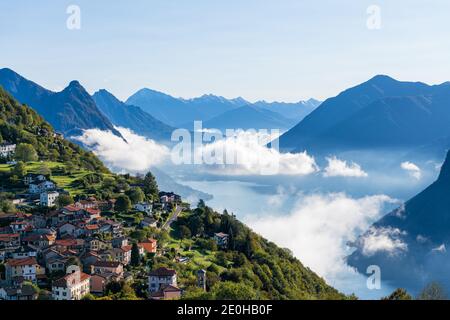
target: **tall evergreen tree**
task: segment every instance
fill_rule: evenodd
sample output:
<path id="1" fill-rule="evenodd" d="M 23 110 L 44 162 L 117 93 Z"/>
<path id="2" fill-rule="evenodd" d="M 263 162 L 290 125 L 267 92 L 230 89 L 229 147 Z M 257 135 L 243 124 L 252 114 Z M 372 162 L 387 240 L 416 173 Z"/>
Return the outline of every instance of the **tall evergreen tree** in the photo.
<path id="1" fill-rule="evenodd" d="M 138 244 L 135 241 L 132 246 L 131 257 L 131 265 L 136 267 L 140 265 L 141 257 L 140 257 Z"/>

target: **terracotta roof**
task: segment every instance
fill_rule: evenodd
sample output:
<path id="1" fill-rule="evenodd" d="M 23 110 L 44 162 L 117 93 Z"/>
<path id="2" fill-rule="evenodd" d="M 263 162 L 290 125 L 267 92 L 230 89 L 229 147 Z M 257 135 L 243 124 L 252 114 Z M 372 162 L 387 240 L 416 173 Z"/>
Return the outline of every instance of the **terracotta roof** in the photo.
<path id="1" fill-rule="evenodd" d="M 166 292 L 175 292 L 182 291 L 181 289 L 175 286 L 171 285 L 163 285 L 161 289 L 161 291 Z"/>
<path id="2" fill-rule="evenodd" d="M 22 239 L 22 241 L 36 241 L 40 239 L 41 237 L 40 235 L 36 234 L 32 234 L 28 236 L 27 236 Z"/>
<path id="3" fill-rule="evenodd" d="M 13 238 L 18 238 L 21 236 L 18 234 L 0 234 L 0 241 L 9 241 Z"/>
<path id="4" fill-rule="evenodd" d="M 55 281 L 53 281 L 52 286 L 55 287 L 61 287 L 66 288 L 67 286 L 67 280 L 74 274 L 67 274 L 67 275 Z M 80 282 L 82 282 L 90 278 L 90 275 L 80 272 Z"/>
<path id="5" fill-rule="evenodd" d="M 159 291 L 150 295 L 154 298 L 163 298 L 165 297 L 165 293 L 172 292 L 179 292 L 183 291 L 179 288 L 171 285 L 163 285 Z"/>
<path id="6" fill-rule="evenodd" d="M 115 225 L 120 225 L 120 223 L 112 220 L 104 220 L 103 222 L 104 224 Z"/>
<path id="7" fill-rule="evenodd" d="M 98 209 L 88 208 L 84 210 L 91 215 L 97 215 L 101 213 L 102 212 Z"/>
<path id="8" fill-rule="evenodd" d="M 78 245 L 78 241 L 75 239 L 66 239 L 64 240 L 56 240 L 55 243 L 56 245 L 67 246 L 74 246 Z"/>
<path id="9" fill-rule="evenodd" d="M 37 234 L 33 234 L 28 236 L 24 238 L 23 237 L 23 241 L 35 241 L 43 239 L 45 240 L 52 241 L 56 239 L 56 237 L 55 236 L 46 234 L 42 235 Z"/>
<path id="10" fill-rule="evenodd" d="M 121 264 L 120 262 L 110 261 L 98 261 L 93 264 L 91 264 L 95 267 L 113 268 L 116 268 L 120 266 Z"/>
<path id="11" fill-rule="evenodd" d="M 162 267 L 150 272 L 149 276 L 172 276 L 176 275 L 176 271 L 174 270 L 163 267 Z"/>
<path id="12" fill-rule="evenodd" d="M 90 230 L 98 230 L 99 228 L 99 226 L 97 225 L 87 225 L 86 224 L 85 229 Z"/>
<path id="13" fill-rule="evenodd" d="M 149 238 L 145 240 L 141 243 L 157 243 L 157 240 L 156 240 L 152 238 Z"/>
<path id="14" fill-rule="evenodd" d="M 69 250 L 71 249 L 67 250 L 63 252 L 62 253 L 62 254 L 70 256 L 75 255 L 78 253 L 78 252 L 74 250 Z"/>
<path id="15" fill-rule="evenodd" d="M 139 243 L 138 246 L 142 248 L 147 252 L 151 252 L 150 253 L 155 251 L 156 249 L 156 244 L 150 243 Z"/>
<path id="16" fill-rule="evenodd" d="M 83 200 L 77 201 L 81 204 L 93 204 L 93 205 L 97 204 L 97 200 L 96 202 L 95 198 L 93 198 L 89 200 Z"/>
<path id="17" fill-rule="evenodd" d="M 17 222 L 12 222 L 11 225 L 23 225 L 28 224 L 28 222 L 22 221 L 15 221 Z"/>
<path id="18" fill-rule="evenodd" d="M 64 209 L 71 212 L 76 212 L 81 210 L 83 210 L 79 208 L 74 205 L 70 205 L 66 206 L 62 209 Z"/>
<path id="19" fill-rule="evenodd" d="M 93 257 L 100 258 L 98 254 L 96 252 L 92 251 L 87 251 L 89 252 L 84 252 L 86 253 L 82 254 L 81 259 L 85 259 L 92 256 Z"/>
<path id="20" fill-rule="evenodd" d="M 21 259 L 11 259 L 7 261 L 7 265 L 12 266 L 21 266 L 32 265 L 36 265 L 37 263 L 36 259 L 33 257 L 29 258 Z"/>

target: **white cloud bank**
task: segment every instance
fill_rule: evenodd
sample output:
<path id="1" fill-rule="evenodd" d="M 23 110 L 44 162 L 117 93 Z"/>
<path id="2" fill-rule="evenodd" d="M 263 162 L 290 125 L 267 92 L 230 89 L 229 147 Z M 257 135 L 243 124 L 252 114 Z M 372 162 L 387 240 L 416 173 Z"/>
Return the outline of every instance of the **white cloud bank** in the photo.
<path id="1" fill-rule="evenodd" d="M 281 153 L 274 149 L 270 149 L 265 146 L 273 137 L 269 136 L 260 137 L 258 133 L 242 131 L 237 133 L 236 137 L 220 139 L 212 143 L 195 146 L 189 145 L 189 149 L 193 156 L 190 160 L 191 170 L 206 171 L 211 174 L 228 175 L 273 175 L 277 174 L 288 175 L 306 175 L 314 173 L 319 170 L 314 158 L 306 153 Z M 176 165 L 170 161 L 174 154 L 179 155 L 167 147 L 147 138 L 137 135 L 128 129 L 116 127 L 126 141 L 108 131 L 103 131 L 96 129 L 85 130 L 82 136 L 74 138 L 87 146 L 109 166 L 116 170 L 124 170 L 128 172 L 143 172 L 156 165 Z M 200 156 L 201 162 L 195 165 L 194 158 Z M 229 158 L 235 159 L 230 163 Z"/>
<path id="2" fill-rule="evenodd" d="M 134 133 L 128 129 L 118 127 L 116 128 L 126 140 L 126 141 L 110 132 L 111 131 L 103 131 L 96 129 L 85 130 L 82 136 L 74 138 L 87 146 L 104 162 L 115 170 L 125 170 L 131 173 L 145 172 L 152 166 L 161 164 L 169 158 L 170 150 L 166 147 L 157 143 L 153 140 L 147 139 Z"/>
<path id="3" fill-rule="evenodd" d="M 396 228 L 386 227 L 379 228 L 371 227 L 365 235 L 359 239 L 359 243 L 358 243 L 361 248 L 364 255 L 369 257 L 374 255 L 380 252 L 384 252 L 391 256 L 393 256 L 408 250 L 408 245 L 402 241 L 401 237 L 407 234 L 406 233 Z"/>
<path id="4" fill-rule="evenodd" d="M 401 168 L 409 173 L 410 176 L 417 180 L 420 180 L 422 176 L 422 173 L 420 168 L 415 164 L 411 162 L 407 161 L 408 162 L 404 162 L 401 164 Z"/>
<path id="5" fill-rule="evenodd" d="M 215 158 L 214 163 L 205 165 L 205 169 L 212 173 L 232 175 L 308 175 L 320 171 L 314 158 L 305 152 L 299 153 L 281 153 L 277 150 L 272 148 L 267 148 L 266 144 L 273 140 L 273 136 L 259 132 L 247 131 L 238 131 L 234 137 L 227 137 L 214 142 L 195 149 L 196 154 L 202 154 L 203 159 L 208 159 Z M 229 159 L 234 159 L 234 161 L 229 161 Z"/>
<path id="6" fill-rule="evenodd" d="M 364 177 L 368 177 L 368 174 L 362 170 L 361 166 L 353 162 L 347 164 L 347 161 L 341 160 L 335 157 L 329 157 L 331 158 L 326 158 L 328 162 L 328 166 L 324 170 L 323 177 L 357 177 L 359 178 Z"/>
<path id="7" fill-rule="evenodd" d="M 248 217 L 244 220 L 256 231 L 281 246 L 288 248 L 306 265 L 329 281 L 333 280 L 336 276 L 346 272 L 354 272 L 345 262 L 345 257 L 350 254 L 352 249 L 346 243 L 355 241 L 358 236 L 369 228 L 371 224 L 382 216 L 384 204 L 396 202 L 394 200 L 384 195 L 369 196 L 357 199 L 352 198 L 342 193 L 334 194 L 305 196 L 300 199 L 290 214 L 281 216 Z"/>

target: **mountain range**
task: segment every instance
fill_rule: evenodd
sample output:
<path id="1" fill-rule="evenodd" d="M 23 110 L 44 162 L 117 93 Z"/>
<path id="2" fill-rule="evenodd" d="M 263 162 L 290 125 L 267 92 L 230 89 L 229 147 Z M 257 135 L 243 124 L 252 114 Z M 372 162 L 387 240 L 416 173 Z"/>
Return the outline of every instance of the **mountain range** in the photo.
<path id="1" fill-rule="evenodd" d="M 128 105 L 119 100 L 112 94 L 106 90 L 103 89 L 96 92 L 93 96 L 93 98 L 97 106 L 108 118 L 114 125 L 130 129 L 134 132 L 138 134 L 157 141 L 163 142 L 170 141 L 171 135 L 175 129 L 156 119 L 139 107 Z"/>
<path id="2" fill-rule="evenodd" d="M 392 147 L 399 148 L 404 147 L 413 148 L 429 144 L 444 137 L 450 136 L 450 128 L 448 124 L 450 120 L 450 87 L 448 83 L 432 86 L 419 82 L 401 82 L 387 76 L 379 75 L 364 83 L 343 92 L 336 97 L 331 98 L 325 101 L 302 121 L 293 128 L 280 137 L 280 148 L 285 151 L 320 151 L 366 149 Z"/>
<path id="3" fill-rule="evenodd" d="M 0 85 L 15 98 L 19 101 L 31 107 L 47 120 L 56 130 L 68 136 L 79 135 L 83 129 L 88 129 L 97 128 L 101 130 L 109 130 L 118 136 L 122 136 L 114 127 L 110 120 L 99 110 L 95 102 L 86 90 L 82 87 L 78 81 L 73 81 L 62 92 L 55 92 L 48 90 L 37 84 L 21 76 L 10 69 L 5 68 L 0 70 Z"/>
<path id="4" fill-rule="evenodd" d="M 141 89 L 129 98 L 125 103 L 138 106 L 159 120 L 172 126 L 186 128 L 193 128 L 193 121 L 202 121 L 208 124 L 209 127 L 218 129 L 227 128 L 231 129 L 240 128 L 275 128 L 286 129 L 297 123 L 318 106 L 320 102 L 313 99 L 296 103 L 269 102 L 261 101 L 254 103 L 249 102 L 242 98 L 228 99 L 219 96 L 211 95 L 205 95 L 197 98 L 189 99 L 176 98 L 160 92 L 149 89 Z"/>
<path id="5" fill-rule="evenodd" d="M 302 120 L 309 114 L 315 110 L 316 108 L 320 106 L 321 102 L 315 99 L 308 99 L 310 100 L 295 102 L 297 103 L 273 102 L 260 101 L 253 103 L 254 106 L 274 112 L 278 113 L 284 117 L 288 119 L 292 119 L 296 124 Z"/>
<path id="6" fill-rule="evenodd" d="M 368 266 L 375 265 L 381 267 L 383 280 L 413 290 L 420 288 L 425 284 L 433 281 L 437 281 L 444 285 L 446 289 L 450 289 L 450 256 L 447 250 L 450 244 L 450 151 L 443 165 L 437 181 L 399 208 L 387 215 L 377 222 L 353 244 L 356 250 L 348 259 L 349 264 L 357 268 L 360 272 L 365 273 Z M 408 272 L 404 272 L 407 265 Z"/>
<path id="7" fill-rule="evenodd" d="M 213 128 L 223 130 L 230 129 L 242 129 L 246 130 L 251 129 L 277 129 L 286 130 L 296 124 L 295 120 L 289 119 L 284 117 L 280 114 L 267 109 L 260 108 L 253 105 L 246 105 L 239 108 L 228 111 L 204 122 L 203 127 L 208 128 Z"/>
<path id="8" fill-rule="evenodd" d="M 301 120 L 309 113 L 320 105 L 319 101 L 312 99 L 295 103 L 271 102 L 261 101 L 251 103 L 242 98 L 229 99 L 213 95 L 204 95 L 200 97 L 191 99 L 175 98 L 169 95 L 150 89 L 144 89 L 140 90 L 130 97 L 125 103 L 116 98 L 113 94 L 103 89 L 98 91 L 91 97 L 78 81 L 72 81 L 69 86 L 60 92 L 51 91 L 9 69 L 0 69 L 0 85 L 22 103 L 29 105 L 41 115 L 58 131 L 68 136 L 80 135 L 84 129 L 96 129 L 112 131 L 116 136 L 122 136 L 114 127 L 118 126 L 130 129 L 136 133 L 163 143 L 170 140 L 170 136 L 176 126 L 192 130 L 194 121 L 204 121 L 204 127 L 222 129 L 279 129 L 285 131 L 292 127 Z"/>

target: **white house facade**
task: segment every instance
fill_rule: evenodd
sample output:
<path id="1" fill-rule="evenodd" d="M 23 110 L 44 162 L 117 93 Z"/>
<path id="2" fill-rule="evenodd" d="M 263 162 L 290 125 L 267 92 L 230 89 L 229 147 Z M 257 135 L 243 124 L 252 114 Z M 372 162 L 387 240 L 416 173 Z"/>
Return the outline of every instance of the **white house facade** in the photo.
<path id="1" fill-rule="evenodd" d="M 138 211 L 146 213 L 148 215 L 152 214 L 152 210 L 153 206 L 151 203 L 143 202 L 142 202 L 134 205 L 134 209 Z"/>
<path id="2" fill-rule="evenodd" d="M 52 192 L 44 192 L 40 194 L 40 205 L 46 207 L 52 207 L 56 205 L 56 201 L 60 194 L 59 193 L 55 191 L 50 191 Z"/>
<path id="3" fill-rule="evenodd" d="M 173 270 L 166 268 L 163 267 L 149 273 L 149 291 L 150 293 L 154 293 L 159 291 L 163 285 L 166 285 L 177 286 L 177 274 L 175 270 Z"/>
<path id="4" fill-rule="evenodd" d="M 56 188 L 56 184 L 51 181 L 44 181 L 37 183 L 33 183 L 29 184 L 29 193 L 33 194 L 42 193 L 46 191 L 53 190 Z"/>
<path id="5" fill-rule="evenodd" d="M 16 148 L 16 144 L 3 143 L 1 144 L 0 145 L 0 157 L 2 157 L 4 158 L 9 156 L 15 153 Z"/>
<path id="6" fill-rule="evenodd" d="M 66 276 L 53 282 L 52 287 L 52 296 L 53 300 L 81 300 L 85 296 L 90 293 L 90 276 L 80 271 L 80 268 L 77 266 L 70 266 L 67 268 L 67 272 Z"/>

